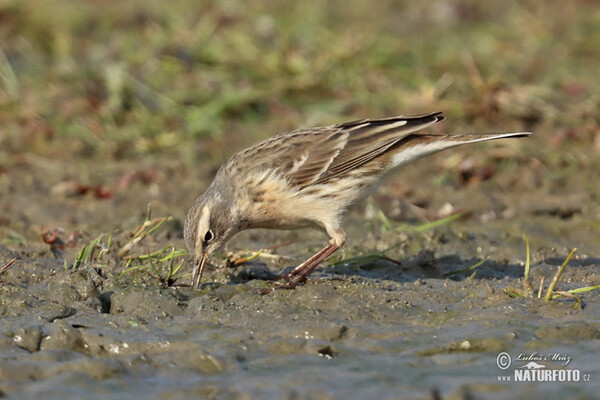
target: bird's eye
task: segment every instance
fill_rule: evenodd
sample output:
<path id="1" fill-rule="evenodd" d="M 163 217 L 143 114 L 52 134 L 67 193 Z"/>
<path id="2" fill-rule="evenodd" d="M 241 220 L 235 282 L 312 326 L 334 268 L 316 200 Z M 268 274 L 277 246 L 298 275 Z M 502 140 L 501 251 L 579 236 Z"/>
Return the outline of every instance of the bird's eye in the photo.
<path id="1" fill-rule="evenodd" d="M 212 231 L 212 230 L 209 229 L 206 233 L 204 237 L 204 242 L 209 242 L 213 240 L 214 239 L 214 235 Z"/>

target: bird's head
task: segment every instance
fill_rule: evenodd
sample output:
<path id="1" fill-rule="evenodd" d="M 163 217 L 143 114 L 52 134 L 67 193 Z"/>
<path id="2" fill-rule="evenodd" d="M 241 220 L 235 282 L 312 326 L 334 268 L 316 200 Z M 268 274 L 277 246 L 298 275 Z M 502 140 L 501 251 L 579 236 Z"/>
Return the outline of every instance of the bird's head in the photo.
<path id="1" fill-rule="evenodd" d="M 184 237 L 187 248 L 189 252 L 193 257 L 195 264 L 195 268 L 192 277 L 192 286 L 196 287 L 199 283 L 206 263 L 209 256 L 221 247 L 236 233 L 235 228 L 237 224 L 235 216 L 231 207 L 224 203 L 221 196 L 213 191 L 209 190 L 197 199 L 191 208 L 184 224 Z"/>

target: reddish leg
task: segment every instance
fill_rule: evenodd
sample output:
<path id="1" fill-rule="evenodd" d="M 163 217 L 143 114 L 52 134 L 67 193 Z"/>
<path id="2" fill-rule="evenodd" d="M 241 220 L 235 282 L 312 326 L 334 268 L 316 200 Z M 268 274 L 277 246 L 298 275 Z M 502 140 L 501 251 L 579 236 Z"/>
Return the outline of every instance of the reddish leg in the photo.
<path id="1" fill-rule="evenodd" d="M 309 267 L 326 251 L 333 245 L 330 244 L 321 250 L 299 265 L 290 272 L 286 274 L 274 276 L 271 280 L 284 280 L 289 282 L 295 277 L 301 273 L 304 269 Z M 320 264 L 324 259 L 321 259 L 316 265 Z M 313 268 L 312 267 L 311 272 Z"/>
<path id="2" fill-rule="evenodd" d="M 265 294 L 271 293 L 274 289 L 294 289 L 299 284 L 305 281 L 307 276 L 319 265 L 332 254 L 342 246 L 330 244 L 324 248 L 297 267 L 291 272 L 282 276 L 278 277 L 278 279 L 285 279 L 289 282 L 282 284 L 276 283 L 273 289 L 269 289 L 261 290 L 260 293 Z"/>

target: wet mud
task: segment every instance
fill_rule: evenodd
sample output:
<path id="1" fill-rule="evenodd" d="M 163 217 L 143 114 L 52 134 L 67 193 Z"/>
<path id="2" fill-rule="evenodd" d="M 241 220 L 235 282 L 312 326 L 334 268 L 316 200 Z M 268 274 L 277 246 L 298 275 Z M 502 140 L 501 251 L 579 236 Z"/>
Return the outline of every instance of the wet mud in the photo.
<path id="1" fill-rule="evenodd" d="M 575 193 L 565 196 L 544 185 L 530 189 L 536 177 L 525 160 L 518 171 L 497 174 L 495 181 L 441 186 L 419 184 L 421 177 L 436 173 L 435 164 L 445 158 L 436 156 L 434 164 L 411 167 L 382 187 L 370 202 L 353 209 L 347 219 L 348 244 L 294 291 L 280 290 L 261 296 L 259 290 L 272 287 L 267 277 L 289 270 L 325 244 L 325 236 L 311 231 L 279 232 L 257 230 L 239 234 L 222 253 L 273 248 L 240 265 L 215 256 L 199 290 L 187 287 L 191 267 L 188 257 L 170 281 L 159 281 L 148 266 L 123 273 L 131 264 L 119 253 L 146 217 L 148 201 L 152 203 L 152 217 L 173 216 L 131 250 L 131 254 L 147 254 L 170 245 L 183 249 L 181 229 L 187 206 L 209 181 L 209 169 L 178 175 L 179 166 L 164 164 L 154 185 L 139 183 L 109 199 L 99 199 L 90 193 L 74 196 L 55 189 L 70 176 L 50 174 L 33 165 L 3 175 L 3 237 L 8 238 L 0 248 L 0 268 L 15 260 L 0 276 L 0 393 L 8 398 L 51 399 L 78 398 L 257 398 L 324 399 L 329 398 L 428 399 L 546 397 L 591 398 L 597 389 L 599 375 L 597 351 L 600 340 L 600 304 L 596 290 L 578 294 L 580 302 L 566 296 L 549 301 L 537 297 L 538 284 L 544 276 L 544 290 L 573 247 L 578 247 L 556 288 L 565 291 L 600 283 L 600 255 L 597 251 L 599 221 L 597 207 Z M 546 368 L 581 370 L 581 382 L 507 383 L 499 379 L 525 364 L 515 357 L 534 354 L 560 354 L 572 358 L 567 367 L 559 361 L 544 361 Z M 411 205 L 416 204 L 433 220 L 450 204 L 464 216 L 431 229 L 414 229 L 425 221 Z M 531 297 L 508 295 L 522 290 L 525 260 L 525 232 L 531 245 Z M 102 233 L 106 233 L 89 256 L 77 264 L 82 249 Z M 497 366 L 497 356 L 504 351 L 513 357 L 513 365 L 506 372 Z M 116 181 L 120 172 L 114 168 L 101 172 L 105 182 Z M 378 209 L 396 219 L 381 220 Z M 155 264 L 164 277 L 167 263 Z"/>

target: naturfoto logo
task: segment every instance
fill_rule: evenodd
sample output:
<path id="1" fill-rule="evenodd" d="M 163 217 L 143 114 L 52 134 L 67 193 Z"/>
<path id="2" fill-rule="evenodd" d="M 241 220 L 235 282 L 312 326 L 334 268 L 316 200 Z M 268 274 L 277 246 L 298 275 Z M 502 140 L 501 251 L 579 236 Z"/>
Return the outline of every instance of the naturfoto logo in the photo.
<path id="1" fill-rule="evenodd" d="M 591 377 L 589 373 L 583 373 L 578 369 L 567 369 L 563 368 L 571 363 L 572 359 L 570 355 L 558 353 L 551 353 L 545 354 L 534 352 L 529 354 L 523 353 L 518 354 L 514 361 L 523 364 L 514 366 L 513 374 L 497 376 L 498 381 L 509 382 L 569 382 L 590 381 Z M 497 355 L 496 362 L 498 368 L 504 371 L 508 370 L 513 364 L 513 358 L 506 352 L 502 352 Z M 558 362 L 561 366 L 556 366 Z"/>

